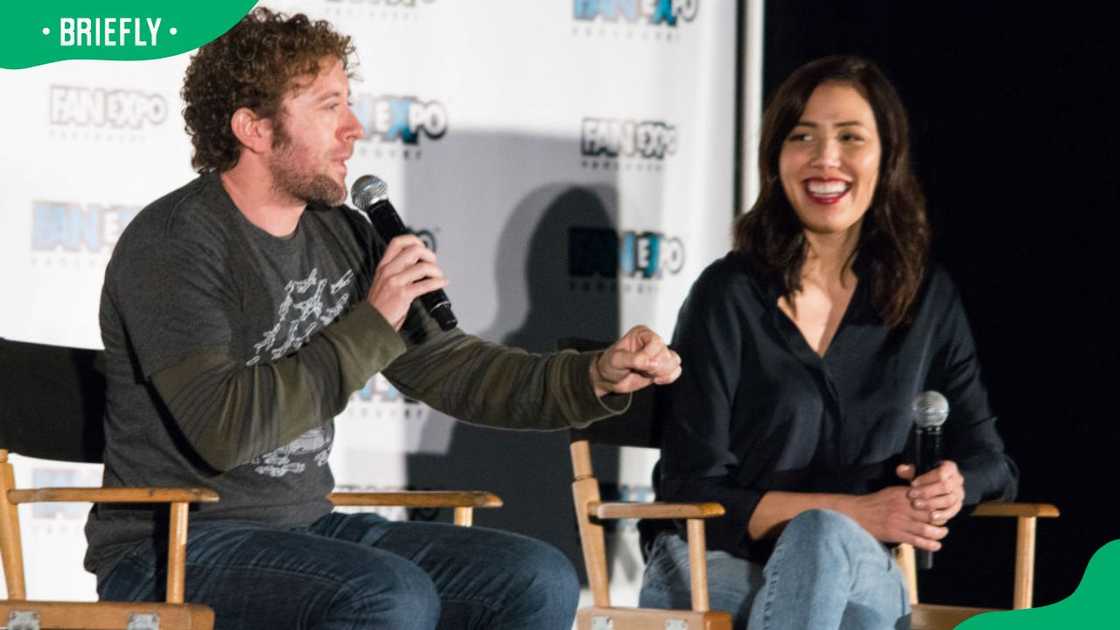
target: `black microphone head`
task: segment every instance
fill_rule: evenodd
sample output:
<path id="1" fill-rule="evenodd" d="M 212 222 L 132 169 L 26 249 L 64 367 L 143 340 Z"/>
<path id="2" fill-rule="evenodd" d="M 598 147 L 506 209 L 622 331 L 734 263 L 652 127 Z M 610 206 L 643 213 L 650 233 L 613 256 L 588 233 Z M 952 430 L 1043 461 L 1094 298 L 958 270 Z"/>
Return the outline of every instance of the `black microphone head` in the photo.
<path id="1" fill-rule="evenodd" d="M 360 176 L 351 187 L 351 199 L 355 206 L 363 210 L 370 207 L 371 205 L 388 197 L 387 190 L 387 185 L 383 180 L 376 176 L 371 174 Z"/>
<path id="2" fill-rule="evenodd" d="M 915 397 L 912 404 L 915 424 L 922 429 L 940 427 L 947 419 L 949 412 L 949 403 L 943 395 L 935 391 L 925 391 Z"/>

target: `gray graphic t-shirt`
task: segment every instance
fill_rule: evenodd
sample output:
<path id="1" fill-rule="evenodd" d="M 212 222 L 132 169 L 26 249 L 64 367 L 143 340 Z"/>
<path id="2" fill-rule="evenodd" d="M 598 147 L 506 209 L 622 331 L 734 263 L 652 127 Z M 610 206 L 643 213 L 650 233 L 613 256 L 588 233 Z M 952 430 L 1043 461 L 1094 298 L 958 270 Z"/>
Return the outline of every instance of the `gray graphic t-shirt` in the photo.
<path id="1" fill-rule="evenodd" d="M 345 208 L 308 208 L 291 238 L 275 238 L 248 222 L 233 205 L 216 175 L 204 176 L 149 206 L 132 222 L 119 242 L 106 274 L 100 314 L 110 381 L 105 479 L 108 485 L 196 486 L 215 489 L 223 499 L 217 504 L 202 506 L 195 518 L 232 518 L 295 526 L 307 524 L 330 509 L 325 496 L 334 488 L 328 461 L 334 433 L 332 416 L 343 408 L 349 392 L 327 391 L 330 381 L 302 383 L 306 390 L 297 397 L 321 399 L 303 418 L 286 417 L 299 409 L 268 409 L 278 389 L 310 379 L 275 372 L 271 366 L 303 348 L 317 333 L 363 302 L 372 263 L 369 243 L 359 243 Z M 251 385 L 261 390 L 260 396 L 223 402 L 248 407 L 236 415 L 250 418 L 228 438 L 258 445 L 258 453 L 240 447 L 234 461 L 208 461 L 198 441 L 218 431 L 226 410 L 190 399 L 229 385 L 236 365 L 260 367 Z M 90 560 L 95 566 L 99 553 L 119 540 L 135 539 L 134 528 L 150 529 L 153 514 L 147 509 L 99 505 L 86 529 L 91 542 Z M 193 363 L 206 383 L 181 387 L 166 403 L 154 391 L 166 369 Z M 263 421 L 254 426 L 253 417 L 279 416 L 300 429 L 290 440 Z M 331 352 L 299 354 L 307 374 L 331 370 L 313 363 L 331 361 Z"/>

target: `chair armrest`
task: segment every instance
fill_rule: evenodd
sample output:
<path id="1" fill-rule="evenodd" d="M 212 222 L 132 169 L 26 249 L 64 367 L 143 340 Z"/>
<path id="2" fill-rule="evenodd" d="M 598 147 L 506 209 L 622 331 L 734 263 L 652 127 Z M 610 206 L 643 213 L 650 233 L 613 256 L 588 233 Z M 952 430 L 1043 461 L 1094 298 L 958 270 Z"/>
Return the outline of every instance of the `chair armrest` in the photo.
<path id="1" fill-rule="evenodd" d="M 1060 515 L 1058 508 L 1052 504 L 1038 503 L 992 502 L 986 502 L 978 505 L 973 512 L 972 516 L 993 517 L 1020 517 L 1055 518 Z"/>
<path id="2" fill-rule="evenodd" d="M 600 519 L 646 518 L 653 519 L 703 519 L 717 517 L 724 515 L 726 510 L 718 503 L 680 503 L 648 502 L 644 503 L 634 502 L 590 502 L 588 506 L 588 513 Z"/>
<path id="3" fill-rule="evenodd" d="M 482 491 L 400 491 L 396 492 L 333 492 L 328 496 L 335 506 L 355 506 L 366 507 L 399 506 L 413 508 L 454 507 L 489 508 L 502 507 L 503 502 L 497 495 Z"/>
<path id="4" fill-rule="evenodd" d="M 1015 541 L 1015 557 L 1013 599 L 1013 609 L 1031 608 L 1033 601 L 1034 574 L 1037 518 L 1055 518 L 1059 516 L 1059 511 L 1054 505 L 1042 503 L 987 502 L 978 505 L 973 512 L 974 516 L 988 517 L 992 516 L 1013 517 L 1017 519 L 1017 531 Z"/>
<path id="5" fill-rule="evenodd" d="M 219 495 L 214 491 L 203 488 L 159 488 L 155 487 L 135 488 L 59 488 L 12 489 L 8 491 L 8 500 L 14 504 L 50 502 L 140 503 L 211 503 L 219 501 Z"/>

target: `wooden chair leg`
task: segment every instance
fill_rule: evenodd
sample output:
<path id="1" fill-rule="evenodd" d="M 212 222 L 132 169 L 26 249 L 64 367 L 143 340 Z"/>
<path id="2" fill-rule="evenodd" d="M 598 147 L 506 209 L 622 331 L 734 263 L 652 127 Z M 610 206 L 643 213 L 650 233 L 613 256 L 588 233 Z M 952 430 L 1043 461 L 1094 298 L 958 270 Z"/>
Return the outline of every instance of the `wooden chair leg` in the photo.
<path id="1" fill-rule="evenodd" d="M 1013 605 L 1013 609 L 1023 609 L 1031 607 L 1033 598 L 1033 586 L 1037 517 L 1017 517 L 1017 533 Z"/>
<path id="2" fill-rule="evenodd" d="M 908 544 L 900 544 L 895 551 L 895 556 L 901 570 L 906 586 L 908 592 L 909 602 L 912 606 L 918 603 L 918 592 L 917 577 L 916 556 L 914 548 Z"/>
<path id="3" fill-rule="evenodd" d="M 698 612 L 708 612 L 710 606 L 708 586 L 706 556 L 705 523 L 702 519 L 687 519 L 687 525 L 691 586 L 691 596 L 692 610 Z"/>
<path id="4" fill-rule="evenodd" d="M 15 600 L 26 599 L 25 577 L 23 571 L 22 546 L 19 525 L 18 505 L 8 502 L 7 489 L 14 488 L 14 474 L 12 466 L 7 460 L 7 451 L 0 450 L 0 490 L 3 494 L 0 498 L 0 548 L 3 552 L 3 567 L 8 598 Z"/>
<path id="5" fill-rule="evenodd" d="M 166 601 L 172 604 L 180 604 L 184 602 L 185 588 L 185 562 L 188 522 L 188 503 L 177 502 L 170 505 L 170 517 L 168 551 Z"/>

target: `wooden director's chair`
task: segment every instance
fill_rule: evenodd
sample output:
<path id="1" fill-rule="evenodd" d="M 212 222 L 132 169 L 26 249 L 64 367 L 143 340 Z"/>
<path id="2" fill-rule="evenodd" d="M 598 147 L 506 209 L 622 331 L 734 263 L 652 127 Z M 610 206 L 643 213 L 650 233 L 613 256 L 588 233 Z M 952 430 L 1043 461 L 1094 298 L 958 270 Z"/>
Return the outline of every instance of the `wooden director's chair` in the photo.
<path id="1" fill-rule="evenodd" d="M 573 490 L 582 548 L 595 606 L 580 610 L 577 619 L 578 630 L 595 630 L 610 627 L 616 630 L 677 628 L 681 629 L 708 628 L 712 629 L 731 628 L 730 614 L 709 611 L 705 559 L 704 519 L 724 515 L 720 504 L 604 503 L 600 501 L 599 487 L 591 465 L 590 444 L 660 448 L 660 438 L 654 418 L 652 390 L 648 388 L 634 394 L 631 407 L 624 415 L 596 423 L 585 429 L 571 431 L 571 450 L 574 472 Z M 607 566 L 602 521 L 622 518 L 687 519 L 692 590 L 692 611 L 669 611 L 611 607 L 608 588 Z M 1014 576 L 1013 609 L 1029 608 L 1032 603 L 1037 518 L 1056 518 L 1060 513 L 1054 505 L 1042 503 L 987 502 L 978 506 L 971 516 L 988 517 L 1015 517 L 1018 522 Z M 913 612 L 911 617 L 913 630 L 940 630 L 953 628 L 968 618 L 995 609 L 918 603 L 916 551 L 905 543 L 895 550 L 906 581 Z M 584 351 L 604 348 L 605 344 L 584 340 L 561 340 L 560 347 Z"/>
<path id="2" fill-rule="evenodd" d="M 207 488 L 15 488 L 13 465 L 8 460 L 9 451 L 36 458 L 100 464 L 104 447 L 103 416 L 105 405 L 105 379 L 100 351 L 0 340 L 0 366 L 5 376 L 0 379 L 0 549 L 8 598 L 0 601 L 0 630 L 36 630 L 52 628 L 81 628 L 91 630 L 211 630 L 214 622 L 214 612 L 205 605 L 184 603 L 186 548 L 189 504 L 219 501 L 218 495 Z M 167 590 L 166 602 L 55 602 L 27 600 L 18 508 L 22 504 L 41 502 L 166 503 L 170 508 Z M 328 497 L 336 507 L 402 507 L 414 509 L 453 507 L 456 525 L 471 526 L 474 508 L 500 508 L 502 500 L 492 493 L 476 491 L 335 492 Z"/>

